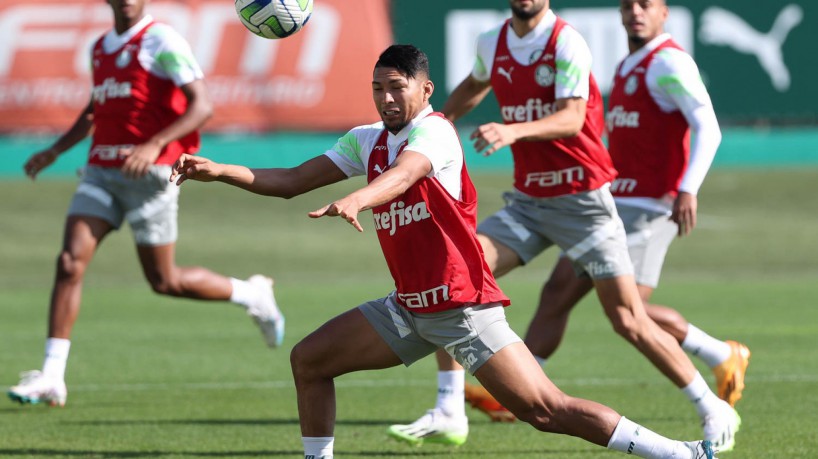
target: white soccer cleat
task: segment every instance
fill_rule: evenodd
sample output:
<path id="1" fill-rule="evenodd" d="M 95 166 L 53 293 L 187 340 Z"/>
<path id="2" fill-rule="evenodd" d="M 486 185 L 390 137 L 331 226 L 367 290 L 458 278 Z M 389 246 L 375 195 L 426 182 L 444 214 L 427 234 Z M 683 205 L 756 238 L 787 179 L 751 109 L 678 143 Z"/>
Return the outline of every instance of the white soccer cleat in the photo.
<path id="1" fill-rule="evenodd" d="M 247 313 L 259 327 L 268 346 L 273 348 L 281 346 L 284 337 L 285 327 L 285 319 L 278 307 L 274 296 L 272 279 L 262 275 L 253 275 L 247 281 L 258 289 L 257 299 L 247 308 Z"/>
<path id="2" fill-rule="evenodd" d="M 691 459 L 717 459 L 715 455 L 717 451 L 714 450 L 712 445 L 710 441 L 704 440 L 705 441 L 684 442 L 685 446 L 687 446 L 690 452 Z"/>
<path id="3" fill-rule="evenodd" d="M 416 421 L 408 425 L 393 425 L 388 428 L 388 435 L 398 440 L 419 446 L 425 442 L 459 446 L 466 442 L 468 435 L 468 420 L 465 416 L 455 417 L 446 415 L 440 409 L 436 408 L 430 410 Z"/>
<path id="4" fill-rule="evenodd" d="M 67 389 L 63 380 L 47 376 L 38 370 L 32 370 L 20 374 L 21 381 L 16 385 L 9 388 L 7 393 L 10 399 L 21 404 L 31 404 L 46 403 L 51 406 L 64 406 L 67 398 Z"/>
<path id="5" fill-rule="evenodd" d="M 741 419 L 737 411 L 726 402 L 722 401 L 723 407 L 718 414 L 707 416 L 703 422 L 704 438 L 712 443 L 713 448 L 718 452 L 727 452 L 732 450 L 736 444 L 735 435 L 739 430 L 741 423 Z"/>

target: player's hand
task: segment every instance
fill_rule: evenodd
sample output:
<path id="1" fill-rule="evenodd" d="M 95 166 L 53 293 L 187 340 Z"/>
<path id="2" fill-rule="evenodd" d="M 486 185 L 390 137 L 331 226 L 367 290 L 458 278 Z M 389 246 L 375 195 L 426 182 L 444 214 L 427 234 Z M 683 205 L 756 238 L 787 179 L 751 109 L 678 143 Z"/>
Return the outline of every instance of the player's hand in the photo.
<path id="1" fill-rule="evenodd" d="M 169 181 L 174 182 L 179 186 L 186 180 L 192 180 L 204 182 L 211 182 L 217 179 L 221 176 L 220 164 L 214 162 L 206 158 L 184 154 L 173 164 Z"/>
<path id="2" fill-rule="evenodd" d="M 474 141 L 474 147 L 476 151 L 484 156 L 489 156 L 498 150 L 515 142 L 516 138 L 512 127 L 504 124 L 496 123 L 488 123 L 480 126 L 471 134 L 470 139 Z"/>
<path id="3" fill-rule="evenodd" d="M 50 148 L 32 155 L 24 165 L 24 170 L 27 176 L 34 180 L 39 173 L 54 162 L 59 155 L 57 151 Z"/>
<path id="4" fill-rule="evenodd" d="M 314 211 L 308 213 L 309 218 L 319 218 L 323 216 L 339 216 L 343 218 L 355 228 L 359 232 L 363 232 L 363 228 L 357 219 L 360 207 L 353 199 L 346 197 L 334 202 Z"/>
<path id="5" fill-rule="evenodd" d="M 148 142 L 138 145 L 119 149 L 118 155 L 126 158 L 121 168 L 121 170 L 125 176 L 134 179 L 140 178 L 146 175 L 158 157 L 161 151 L 161 147 L 153 142 Z"/>
<path id="6" fill-rule="evenodd" d="M 696 227 L 697 209 L 697 196 L 690 193 L 680 191 L 673 204 L 673 210 L 670 219 L 678 224 L 678 236 L 681 237 L 689 234 Z"/>

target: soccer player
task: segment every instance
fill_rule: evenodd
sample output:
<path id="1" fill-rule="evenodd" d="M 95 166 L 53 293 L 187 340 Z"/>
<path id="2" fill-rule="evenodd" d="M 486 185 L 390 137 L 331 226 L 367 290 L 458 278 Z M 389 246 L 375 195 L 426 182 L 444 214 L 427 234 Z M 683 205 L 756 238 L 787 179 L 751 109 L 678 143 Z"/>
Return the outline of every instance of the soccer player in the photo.
<path id="1" fill-rule="evenodd" d="M 167 182 L 171 166 L 181 154 L 197 152 L 200 142 L 198 130 L 212 114 L 212 108 L 201 71 L 184 39 L 167 25 L 156 23 L 145 11 L 146 0 L 108 0 L 114 15 L 114 28 L 99 39 L 92 49 L 93 88 L 91 100 L 68 131 L 50 147 L 33 155 L 24 166 L 25 173 L 33 179 L 62 153 L 93 133 L 87 166 L 69 208 L 64 231 L 63 247 L 57 258 L 56 275 L 51 297 L 48 336 L 42 370 L 23 373 L 21 382 L 8 390 L 10 398 L 21 403 L 43 403 L 64 406 L 67 396 L 64 376 L 70 345 L 70 333 L 79 313 L 84 274 L 102 240 L 127 220 L 133 231 L 138 255 L 145 276 L 154 291 L 160 294 L 207 300 L 228 300 L 243 306 L 259 326 L 268 345 L 277 347 L 283 338 L 284 320 L 275 302 L 271 279 L 257 274 L 245 281 L 222 276 L 200 267 L 178 267 L 174 258 L 177 229 L 178 188 Z"/>
<path id="2" fill-rule="evenodd" d="M 693 59 L 676 44 L 663 29 L 669 11 L 663 0 L 644 1 L 622 0 L 620 4 L 623 24 L 628 36 L 630 53 L 617 68 L 607 119 L 610 152 L 619 176 L 611 186 L 618 211 L 624 222 L 640 295 L 646 304 L 657 285 L 667 249 L 675 237 L 688 235 L 696 225 L 697 194 L 716 152 L 721 136 L 713 107 Z M 686 321 L 677 311 L 663 306 L 647 305 L 648 315 L 679 341 L 683 349 L 700 358 L 710 367 L 716 376 L 718 396 L 734 406 L 741 397 L 750 354 L 748 347 L 738 342 L 717 340 Z M 571 309 L 594 286 L 588 278 L 575 276 L 569 260 L 563 257 L 559 260 L 542 292 L 539 308 L 529 327 L 525 341 L 534 355 L 543 361 L 552 355 L 561 341 Z M 500 416 L 503 410 L 480 388 L 467 387 L 467 396 L 475 406 L 490 407 L 492 416 Z M 695 135 L 690 146 L 690 130 Z"/>
<path id="3" fill-rule="evenodd" d="M 375 229 L 396 289 L 392 293 L 354 308 L 330 320 L 295 346 L 291 355 L 305 457 L 330 459 L 333 455 L 335 414 L 334 378 L 350 372 L 408 365 L 441 347 L 471 372 L 517 416 L 543 431 L 573 435 L 617 451 L 653 458 L 713 458 L 710 442 L 680 442 L 667 439 L 630 421 L 603 405 L 565 395 L 549 380 L 505 320 L 504 307 L 510 302 L 497 285 L 484 259 L 475 233 L 477 195 L 465 167 L 462 149 L 454 126 L 428 104 L 434 88 L 425 54 L 411 45 L 393 45 L 382 53 L 373 70 L 372 95 L 382 122 L 353 128 L 326 153 L 290 169 L 257 169 L 214 163 L 203 158 L 184 155 L 176 162 L 171 180 L 221 181 L 259 194 L 289 198 L 352 176 L 366 176 L 367 186 L 310 213 L 309 217 L 340 216 L 360 232 L 359 212 L 372 208 Z"/>
<path id="4" fill-rule="evenodd" d="M 452 120 L 458 119 L 482 101 L 491 89 L 496 95 L 505 124 L 490 123 L 480 126 L 472 135 L 477 150 L 489 155 L 509 144 L 514 156 L 514 192 L 506 194 L 507 206 L 478 225 L 478 235 L 489 266 L 497 276 L 527 262 L 554 243 L 568 255 L 574 268 L 590 277 L 602 305 L 617 332 L 630 342 L 689 398 L 703 422 L 705 439 L 712 440 L 717 448 L 731 448 L 740 420 L 736 411 L 712 392 L 676 340 L 649 318 L 640 298 L 628 253 L 624 228 L 615 208 L 609 185 L 616 175 L 601 138 L 603 118 L 601 97 L 591 73 L 591 55 L 582 37 L 549 9 L 548 0 L 509 0 L 513 16 L 502 25 L 478 37 L 476 65 L 450 96 L 442 111 Z M 436 406 L 412 424 L 391 426 L 388 431 L 393 437 L 413 443 L 428 441 L 460 445 L 467 439 L 468 425 L 463 401 L 464 374 L 455 361 L 438 352 L 438 395 Z"/>

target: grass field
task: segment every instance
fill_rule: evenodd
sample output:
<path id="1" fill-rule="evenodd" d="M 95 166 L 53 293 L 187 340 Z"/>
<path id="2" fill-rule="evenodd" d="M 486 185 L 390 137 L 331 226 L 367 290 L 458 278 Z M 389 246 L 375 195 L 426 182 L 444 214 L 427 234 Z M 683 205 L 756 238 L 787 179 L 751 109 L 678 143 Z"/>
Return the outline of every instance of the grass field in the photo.
<path id="1" fill-rule="evenodd" d="M 128 229 L 109 237 L 90 269 L 67 372 L 69 399 L 65 409 L 16 405 L 0 399 L 0 456 L 26 458 L 213 458 L 300 457 L 301 445 L 293 386 L 288 361 L 289 350 L 302 337 L 336 314 L 389 291 L 391 284 L 367 214 L 364 235 L 337 219 L 310 220 L 304 214 L 362 183 L 356 180 L 288 201 L 259 197 L 223 185 L 187 184 L 181 198 L 179 264 L 201 264 L 228 275 L 243 277 L 259 272 L 277 277 L 277 296 L 287 316 L 287 335 L 282 349 L 268 351 L 248 317 L 232 305 L 156 297 L 142 280 Z M 818 179 L 818 169 L 772 171 L 712 171 L 700 197 L 700 225 L 693 235 L 673 245 L 655 301 L 679 307 L 691 321 L 715 336 L 740 339 L 753 350 L 745 397 L 738 406 L 744 420 L 736 450 L 722 458 L 818 458 L 818 306 L 818 200 L 807 192 Z M 390 441 L 384 433 L 389 424 L 413 420 L 435 402 L 434 361 L 427 359 L 411 367 L 348 375 L 339 379 L 336 457 L 613 458 L 616 454 L 569 437 L 543 434 L 521 423 L 494 425 L 478 412 L 470 411 L 471 433 L 468 443 L 456 450 L 434 445 L 416 448 Z M 0 385 L 13 385 L 19 371 L 41 367 L 48 299 L 65 210 L 75 185 L 68 181 L 21 182 L 0 180 L 0 370 Z M 633 419 L 673 438 L 692 439 L 700 437 L 697 415 L 681 393 L 611 331 L 595 299 L 586 299 L 575 311 L 565 343 L 548 364 L 547 372 L 565 392 L 606 403 Z M 553 252 L 499 280 L 515 304 L 506 311 L 514 329 L 523 334 L 541 285 L 555 257 Z M 483 217 L 500 207 L 499 194 L 510 185 L 508 174 L 476 174 Z M 699 365 L 709 382 L 713 376 Z"/>

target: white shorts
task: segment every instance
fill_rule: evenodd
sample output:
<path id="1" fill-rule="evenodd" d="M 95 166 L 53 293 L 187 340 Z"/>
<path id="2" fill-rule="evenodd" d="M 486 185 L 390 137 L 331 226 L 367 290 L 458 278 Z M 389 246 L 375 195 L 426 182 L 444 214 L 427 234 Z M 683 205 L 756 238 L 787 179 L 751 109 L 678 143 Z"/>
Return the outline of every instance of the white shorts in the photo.
<path id="1" fill-rule="evenodd" d="M 678 233 L 678 227 L 676 223 L 670 220 L 667 213 L 643 209 L 638 207 L 619 205 L 617 210 L 623 221 L 625 228 L 629 253 L 634 269 L 636 284 L 657 288 L 664 260 L 669 247 Z"/>
<path id="2" fill-rule="evenodd" d="M 477 231 L 511 248 L 525 264 L 551 246 L 556 245 L 572 260 L 577 273 L 587 273 L 592 279 L 603 279 L 632 274 L 633 269 L 627 249 L 625 231 L 608 186 L 581 193 L 547 198 L 535 198 L 516 191 L 505 193 L 506 206 L 480 223 Z"/>
<path id="3" fill-rule="evenodd" d="M 503 305 L 495 303 L 455 309 L 434 313 L 415 313 L 397 305 L 393 291 L 389 296 L 365 303 L 358 307 L 370 323 L 403 362 L 407 366 L 441 348 L 445 349 L 456 361 L 472 374 L 501 349 L 511 344 L 522 341 L 519 337 L 509 326 L 506 320 Z"/>
<path id="4" fill-rule="evenodd" d="M 89 216 L 103 219 L 118 229 L 126 219 L 132 229 L 137 245 L 156 246 L 169 244 L 176 241 L 178 233 L 177 221 L 179 188 L 169 181 L 171 165 L 154 165 L 145 176 L 135 179 L 125 177 L 120 169 L 91 166 L 86 167 L 81 181 L 76 190 L 68 211 L 68 216 Z"/>

